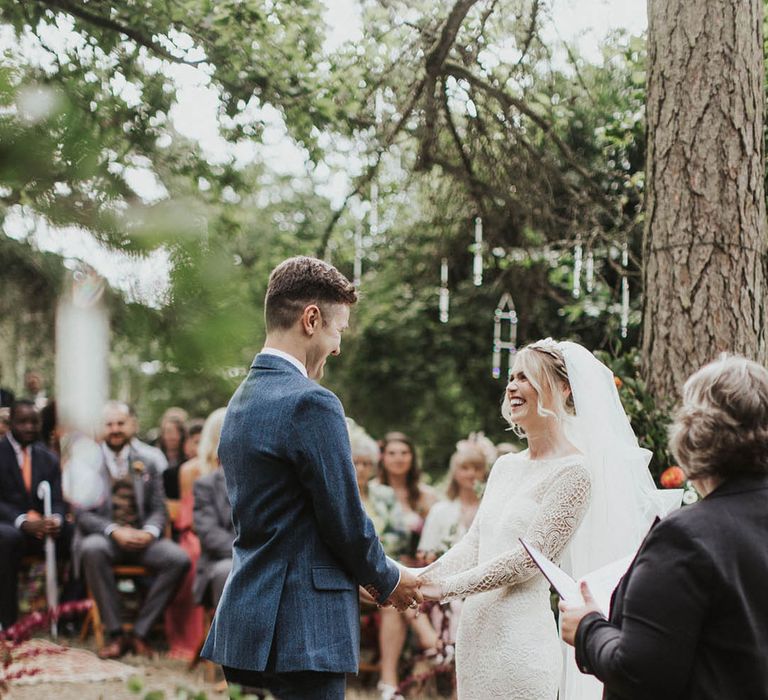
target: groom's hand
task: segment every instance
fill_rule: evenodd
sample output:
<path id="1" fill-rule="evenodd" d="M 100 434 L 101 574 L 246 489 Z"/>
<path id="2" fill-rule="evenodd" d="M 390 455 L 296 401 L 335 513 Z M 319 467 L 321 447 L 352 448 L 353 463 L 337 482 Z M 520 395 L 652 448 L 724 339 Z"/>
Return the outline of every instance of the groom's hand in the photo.
<path id="1" fill-rule="evenodd" d="M 386 602 L 398 610 L 403 611 L 409 608 L 415 608 L 423 602 L 423 595 L 419 589 L 421 585 L 421 580 L 406 570 L 401 568 L 401 577 L 398 585 L 391 594 Z"/>

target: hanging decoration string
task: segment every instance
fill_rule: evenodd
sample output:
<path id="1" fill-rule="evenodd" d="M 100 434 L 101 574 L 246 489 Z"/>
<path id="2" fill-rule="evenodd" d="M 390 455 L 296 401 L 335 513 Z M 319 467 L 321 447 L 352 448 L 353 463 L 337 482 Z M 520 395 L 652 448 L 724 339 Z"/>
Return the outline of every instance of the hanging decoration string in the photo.
<path id="1" fill-rule="evenodd" d="M 517 329 L 518 319 L 513 299 L 511 295 L 505 292 L 500 299 L 494 313 L 494 332 L 492 352 L 492 377 L 498 380 L 501 376 L 502 351 L 507 351 L 507 377 L 511 370 L 513 362 L 513 356 L 516 351 Z M 503 334 L 502 325 L 506 320 L 509 324 L 506 340 L 502 340 Z"/>
<path id="2" fill-rule="evenodd" d="M 578 299 L 581 295 L 581 280 L 583 261 L 583 247 L 580 235 L 576 243 L 574 250 L 573 276 L 572 291 L 572 296 Z"/>
<path id="3" fill-rule="evenodd" d="M 481 217 L 476 217 L 474 223 L 475 223 L 474 236 L 474 249 L 473 270 L 474 286 L 481 286 L 483 282 L 483 259 L 482 255 L 483 237 L 483 229 Z"/>
<path id="4" fill-rule="evenodd" d="M 594 252 L 590 249 L 587 253 L 585 269 L 586 292 L 590 294 L 594 291 Z"/>
<path id="5" fill-rule="evenodd" d="M 625 241 L 622 247 L 622 255 L 621 259 L 622 265 L 621 290 L 621 317 L 620 321 L 621 327 L 621 337 L 626 339 L 628 331 L 630 304 L 630 294 L 628 276 L 628 267 L 629 259 L 627 242 Z"/>
<path id="6" fill-rule="evenodd" d="M 448 285 L 448 261 L 446 257 L 443 257 L 441 263 L 440 275 L 439 304 L 439 319 L 441 323 L 446 323 L 449 321 L 450 299 L 450 293 Z"/>
<path id="7" fill-rule="evenodd" d="M 362 261 L 363 257 L 362 242 L 362 227 L 359 223 L 355 230 L 354 239 L 354 247 L 355 251 L 354 255 L 353 272 L 353 283 L 355 287 L 359 287 L 361 283 L 362 271 Z"/>

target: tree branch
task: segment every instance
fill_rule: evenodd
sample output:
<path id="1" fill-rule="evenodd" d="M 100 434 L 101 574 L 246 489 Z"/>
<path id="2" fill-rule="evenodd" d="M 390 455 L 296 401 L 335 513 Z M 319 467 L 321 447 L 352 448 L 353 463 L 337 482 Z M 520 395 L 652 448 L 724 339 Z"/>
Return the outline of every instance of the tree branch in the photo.
<path id="1" fill-rule="evenodd" d="M 197 66 L 204 62 L 203 60 L 197 61 L 189 61 L 174 55 L 159 44 L 134 29 L 109 18 L 88 11 L 69 0 L 37 0 L 35 1 L 54 10 L 64 12 L 95 26 L 122 34 L 161 57 L 173 62 L 185 65 Z"/>

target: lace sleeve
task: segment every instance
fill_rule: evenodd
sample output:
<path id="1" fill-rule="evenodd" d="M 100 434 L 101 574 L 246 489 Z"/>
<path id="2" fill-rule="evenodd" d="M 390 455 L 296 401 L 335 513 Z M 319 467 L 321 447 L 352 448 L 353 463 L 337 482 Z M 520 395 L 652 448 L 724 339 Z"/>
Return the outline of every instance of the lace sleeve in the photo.
<path id="1" fill-rule="evenodd" d="M 461 540 L 438 559 L 428 566 L 418 571 L 418 576 L 428 583 L 436 583 L 446 578 L 467 570 L 477 565 L 479 546 L 479 535 L 478 522 L 481 514 L 478 512 L 470 528 Z"/>
<path id="2" fill-rule="evenodd" d="M 589 502 L 590 488 L 589 474 L 582 466 L 568 470 L 555 480 L 543 499 L 537 513 L 526 531 L 525 538 L 552 560 L 557 560 L 583 517 Z M 523 582 L 539 571 L 520 544 L 515 541 L 506 553 L 454 574 L 450 568 L 439 570 L 436 582 L 440 583 L 444 600 L 465 596 Z M 477 548 L 475 544 L 475 559 L 477 556 Z"/>

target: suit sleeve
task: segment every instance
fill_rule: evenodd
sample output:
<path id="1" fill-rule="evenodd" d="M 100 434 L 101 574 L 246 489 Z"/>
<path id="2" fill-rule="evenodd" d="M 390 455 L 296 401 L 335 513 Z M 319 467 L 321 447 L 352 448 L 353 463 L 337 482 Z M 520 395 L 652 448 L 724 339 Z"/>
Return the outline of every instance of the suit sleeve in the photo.
<path id="1" fill-rule="evenodd" d="M 651 532 L 629 573 L 630 578 L 620 605 L 621 626 L 614 625 L 598 614 L 589 614 L 579 624 L 576 637 L 576 660 L 582 671 L 594 675 L 605 683 L 606 687 L 628 700 L 639 700 L 651 697 L 681 697 L 689 682 L 701 629 L 709 610 L 713 590 L 714 567 L 709 556 L 697 540 L 687 534 L 677 520 L 662 520 Z"/>
<path id="2" fill-rule="evenodd" d="M 399 572 L 395 564 L 387 560 L 372 523 L 365 512 L 360 499 L 347 429 L 341 404 L 332 393 L 323 390 L 310 392 L 302 397 L 296 405 L 293 423 L 294 438 L 291 443 L 295 446 L 294 461 L 297 465 L 299 479 L 311 495 L 320 534 L 326 544 L 361 586 L 376 588 L 379 602 L 384 602 L 398 584 Z"/>
<path id="3" fill-rule="evenodd" d="M 224 559 L 232 556 L 232 547 L 235 533 L 220 526 L 220 515 L 216 507 L 216 502 L 213 484 L 207 480 L 198 480 L 193 484 L 194 498 L 193 518 L 195 531 L 200 541 L 202 550 L 215 559 Z"/>

